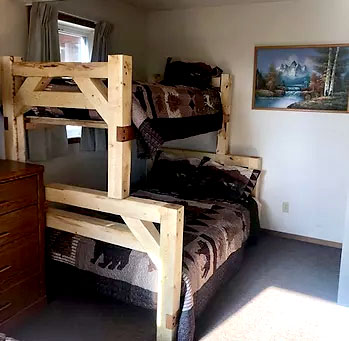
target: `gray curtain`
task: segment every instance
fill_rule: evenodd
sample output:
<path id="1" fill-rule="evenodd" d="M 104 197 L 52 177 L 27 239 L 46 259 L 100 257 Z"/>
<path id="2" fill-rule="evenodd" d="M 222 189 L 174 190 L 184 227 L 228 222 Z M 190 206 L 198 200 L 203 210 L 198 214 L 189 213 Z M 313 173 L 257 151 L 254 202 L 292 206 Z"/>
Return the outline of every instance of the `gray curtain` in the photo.
<path id="1" fill-rule="evenodd" d="M 94 35 L 94 39 L 92 55 L 91 60 L 93 62 L 106 62 L 108 58 L 108 56 L 109 38 L 112 30 L 112 25 L 106 22 L 99 22 L 96 26 Z"/>
<path id="2" fill-rule="evenodd" d="M 26 59 L 29 61 L 45 62 L 54 61 L 59 62 L 60 60 L 59 38 L 58 33 L 58 11 L 51 5 L 43 3 L 33 3 L 30 16 L 29 32 L 27 54 Z"/>
<path id="3" fill-rule="evenodd" d="M 96 26 L 94 35 L 94 39 L 92 55 L 91 60 L 93 62 L 106 62 L 108 59 L 109 44 L 109 40 L 112 29 L 112 25 L 106 22 L 99 22 Z M 107 146 L 107 132 L 105 129 L 83 128 L 80 146 L 80 151 L 101 151 L 106 150 Z"/>
<path id="4" fill-rule="evenodd" d="M 26 61 L 48 62 L 50 61 L 55 62 L 60 62 L 60 53 L 58 29 L 58 12 L 56 8 L 46 3 L 33 3 L 30 16 L 30 20 L 27 52 Z M 29 160 L 33 161 L 42 161 L 65 155 L 68 151 L 68 144 L 66 132 L 66 128 L 64 126 L 41 129 L 34 131 L 28 131 Z"/>

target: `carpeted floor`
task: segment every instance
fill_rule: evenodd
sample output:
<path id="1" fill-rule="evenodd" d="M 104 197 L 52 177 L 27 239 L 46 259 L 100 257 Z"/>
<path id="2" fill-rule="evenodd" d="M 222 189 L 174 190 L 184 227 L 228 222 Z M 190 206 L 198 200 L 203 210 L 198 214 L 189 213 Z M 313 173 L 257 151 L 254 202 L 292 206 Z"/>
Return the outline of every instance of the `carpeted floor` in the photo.
<path id="1" fill-rule="evenodd" d="M 340 250 L 265 235 L 260 241 L 258 245 L 247 250 L 243 266 L 237 276 L 224 286 L 198 322 L 197 329 L 198 340 L 259 341 L 334 341 L 349 340 L 349 333 L 345 328 L 349 320 L 349 309 L 335 305 L 337 292 L 340 255 Z M 21 327 L 11 331 L 11 335 L 22 341 L 80 341 L 155 340 L 154 314 L 146 310 L 119 303 L 112 303 L 105 300 L 93 298 L 63 296 L 52 302 L 41 312 L 25 322 Z"/>

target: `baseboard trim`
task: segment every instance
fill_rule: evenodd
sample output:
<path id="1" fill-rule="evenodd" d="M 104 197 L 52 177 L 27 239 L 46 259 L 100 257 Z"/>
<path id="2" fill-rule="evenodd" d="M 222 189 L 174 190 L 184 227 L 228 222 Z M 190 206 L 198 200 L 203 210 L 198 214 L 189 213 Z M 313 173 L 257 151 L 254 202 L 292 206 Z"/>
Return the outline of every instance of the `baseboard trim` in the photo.
<path id="1" fill-rule="evenodd" d="M 331 247 L 335 248 L 342 249 L 342 244 L 340 243 L 329 241 L 319 239 L 315 238 L 297 235 L 283 232 L 265 229 L 261 229 L 264 233 L 276 236 L 283 238 L 297 240 L 314 244 Z"/>

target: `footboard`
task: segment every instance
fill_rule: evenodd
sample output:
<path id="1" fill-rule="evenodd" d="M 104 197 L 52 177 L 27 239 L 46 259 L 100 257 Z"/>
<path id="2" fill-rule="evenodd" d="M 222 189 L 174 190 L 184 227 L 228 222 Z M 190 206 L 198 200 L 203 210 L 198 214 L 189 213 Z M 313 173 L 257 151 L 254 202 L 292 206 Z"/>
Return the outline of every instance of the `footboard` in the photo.
<path id="1" fill-rule="evenodd" d="M 46 199 L 51 202 L 59 203 L 112 214 L 121 216 L 125 224 L 116 223 L 59 209 L 49 208 L 47 214 L 47 226 L 55 229 L 72 233 L 117 245 L 141 251 L 147 253 L 157 267 L 159 275 L 158 280 L 157 325 L 157 340 L 175 340 L 178 321 L 178 315 L 180 300 L 182 268 L 183 231 L 184 217 L 184 207 L 179 205 L 138 198 L 131 196 L 125 199 L 118 199 L 110 198 L 106 192 L 59 184 L 46 185 Z M 154 223 L 160 223 L 160 232 L 155 228 Z"/>

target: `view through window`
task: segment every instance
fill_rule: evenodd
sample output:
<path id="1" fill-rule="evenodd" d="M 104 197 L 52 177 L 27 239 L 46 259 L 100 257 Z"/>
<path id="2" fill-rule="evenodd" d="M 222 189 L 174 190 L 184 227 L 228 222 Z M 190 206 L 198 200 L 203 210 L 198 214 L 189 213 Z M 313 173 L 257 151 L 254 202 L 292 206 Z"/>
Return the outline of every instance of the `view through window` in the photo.
<path id="1" fill-rule="evenodd" d="M 62 62 L 90 62 L 91 58 L 93 43 L 94 33 L 94 29 L 92 28 L 76 24 L 65 21 L 59 20 L 58 23 L 59 32 L 60 54 Z M 81 137 L 82 127 L 74 126 L 66 126 L 68 139 L 71 138 L 77 138 Z"/>

